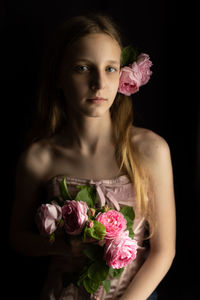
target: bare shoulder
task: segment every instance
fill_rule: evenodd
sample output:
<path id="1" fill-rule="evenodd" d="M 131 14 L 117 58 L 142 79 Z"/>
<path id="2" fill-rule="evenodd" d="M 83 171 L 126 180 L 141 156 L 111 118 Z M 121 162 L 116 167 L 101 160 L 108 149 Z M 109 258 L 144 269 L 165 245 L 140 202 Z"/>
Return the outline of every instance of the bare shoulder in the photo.
<path id="1" fill-rule="evenodd" d="M 165 160 L 166 159 L 170 160 L 170 149 L 168 144 L 166 140 L 161 136 L 153 131 L 149 129 L 133 126 L 132 129 L 131 139 L 133 144 L 137 149 L 143 159 L 149 164 L 156 164 Z"/>
<path id="2" fill-rule="evenodd" d="M 44 140 L 42 140 L 31 144 L 24 152 L 22 152 L 18 160 L 17 165 L 17 169 L 18 173 L 27 174 L 25 173 L 30 174 L 36 178 L 40 179 L 44 178 L 45 180 L 45 176 L 49 169 L 51 164 L 51 159 L 52 155 L 51 148 L 48 143 Z"/>

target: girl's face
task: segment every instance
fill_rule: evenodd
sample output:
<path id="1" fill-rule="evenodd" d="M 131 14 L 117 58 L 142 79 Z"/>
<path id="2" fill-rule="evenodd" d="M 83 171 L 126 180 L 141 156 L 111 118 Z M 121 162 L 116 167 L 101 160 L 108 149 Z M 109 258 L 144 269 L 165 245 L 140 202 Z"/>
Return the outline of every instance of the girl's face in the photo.
<path id="1" fill-rule="evenodd" d="M 120 61 L 121 51 L 120 47 L 117 42 L 108 35 L 101 33 L 89 34 L 75 42 L 65 56 L 61 69 L 60 86 L 63 90 L 67 103 L 71 109 L 88 116 L 100 116 L 104 113 L 109 110 L 116 96 L 119 84 Z M 98 97 L 106 100 L 98 104 L 90 100 Z"/>

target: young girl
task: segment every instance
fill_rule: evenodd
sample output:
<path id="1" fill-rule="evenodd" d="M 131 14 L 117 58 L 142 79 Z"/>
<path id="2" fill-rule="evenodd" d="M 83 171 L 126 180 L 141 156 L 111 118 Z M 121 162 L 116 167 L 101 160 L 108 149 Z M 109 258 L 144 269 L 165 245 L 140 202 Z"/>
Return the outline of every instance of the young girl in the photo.
<path id="1" fill-rule="evenodd" d="M 51 256 L 48 277 L 41 295 L 42 300 L 81 299 L 106 299 L 135 300 L 156 299 L 155 289 L 169 270 L 175 254 L 175 211 L 173 177 L 169 146 L 164 138 L 150 130 L 133 125 L 132 94 L 137 91 L 142 83 L 142 78 L 137 79 L 132 86 L 123 85 L 120 69 L 122 70 L 121 59 L 123 47 L 118 28 L 111 18 L 105 15 L 96 13 L 70 18 L 58 27 L 52 38 L 45 57 L 38 90 L 38 108 L 35 122 L 29 137 L 29 143 L 19 158 L 16 177 L 16 195 L 11 222 L 11 239 L 13 247 L 25 255 L 36 256 Z M 69 276 L 82 265 L 84 243 L 76 242 L 69 247 L 61 235 L 52 245 L 38 233 L 35 223 L 36 210 L 46 197 L 59 194 L 58 184 L 65 176 L 69 191 L 74 191 L 77 184 L 96 186 L 108 205 L 118 201 L 119 206 L 128 205 L 134 208 L 136 215 L 133 228 L 138 245 L 136 259 L 126 266 L 120 277 L 112 279 L 109 294 L 101 287 L 91 296 L 71 283 L 66 288 L 62 286 L 62 271 L 68 272 Z M 150 247 L 143 242 L 148 239 Z M 150 78 L 151 71 L 147 74 Z"/>

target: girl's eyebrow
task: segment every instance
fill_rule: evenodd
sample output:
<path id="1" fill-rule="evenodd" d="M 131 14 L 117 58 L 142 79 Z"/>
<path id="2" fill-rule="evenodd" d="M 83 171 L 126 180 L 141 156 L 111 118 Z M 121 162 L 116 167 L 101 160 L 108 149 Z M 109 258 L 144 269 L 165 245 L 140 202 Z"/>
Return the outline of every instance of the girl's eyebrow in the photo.
<path id="1" fill-rule="evenodd" d="M 84 62 L 82 61 L 86 62 L 93 63 L 91 60 L 84 58 L 79 58 L 73 61 L 76 62 L 81 62 L 79 61 Z M 108 60 L 106 61 L 105 62 L 105 63 L 114 64 L 120 65 L 120 62 L 115 60 Z"/>

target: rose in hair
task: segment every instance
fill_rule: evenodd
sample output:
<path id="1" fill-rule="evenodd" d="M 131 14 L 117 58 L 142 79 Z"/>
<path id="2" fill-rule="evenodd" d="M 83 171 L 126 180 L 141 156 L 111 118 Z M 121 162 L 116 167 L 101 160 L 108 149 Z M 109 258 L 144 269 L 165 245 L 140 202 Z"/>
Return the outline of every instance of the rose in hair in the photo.
<path id="1" fill-rule="evenodd" d="M 140 83 L 141 85 L 142 76 L 141 72 L 136 62 L 134 62 L 131 66 L 131 67 L 126 66 L 121 69 L 120 73 L 120 77 L 118 91 L 119 92 L 128 96 L 137 92 L 139 89 Z"/>
<path id="2" fill-rule="evenodd" d="M 122 268 L 133 261 L 136 257 L 138 245 L 136 240 L 132 239 L 127 235 L 129 235 L 129 231 L 128 230 L 124 232 L 121 235 L 116 238 L 111 240 L 107 240 L 106 243 L 104 253 L 104 259 L 105 259 L 108 266 L 113 268 L 116 269 L 120 269 Z"/>
<path id="3" fill-rule="evenodd" d="M 70 234 L 71 235 L 76 235 L 80 234 L 85 224 L 85 223 L 88 219 L 87 210 L 88 212 L 88 207 L 86 203 L 87 202 L 71 200 L 66 200 L 65 204 L 62 208 L 62 212 L 64 221 L 64 226 L 66 233 Z"/>
<path id="4" fill-rule="evenodd" d="M 43 204 L 38 208 L 35 219 L 37 226 L 39 230 L 41 235 L 47 236 L 54 232 L 57 229 L 58 225 L 58 221 L 61 220 L 62 216 L 62 210 L 60 206 L 56 204 Z"/>
<path id="5" fill-rule="evenodd" d="M 122 213 L 119 212 L 115 210 L 112 209 L 108 211 L 100 214 L 97 217 L 97 221 L 98 221 L 104 225 L 106 229 L 106 234 L 104 238 L 107 239 L 112 239 L 116 237 L 122 233 L 126 228 L 127 224 L 127 222 Z"/>
<path id="6" fill-rule="evenodd" d="M 151 72 L 150 68 L 152 65 L 152 63 L 148 54 L 142 53 L 140 55 L 136 56 L 135 50 L 131 47 L 125 47 L 124 51 L 122 51 L 122 55 L 125 65 L 121 68 L 120 73 L 118 92 L 126 95 L 129 96 L 139 91 L 140 86 L 142 86 L 146 84 L 149 80 L 151 75 L 152 75 L 152 70 Z M 130 61 L 131 57 L 133 62 L 131 64 Z"/>
<path id="7" fill-rule="evenodd" d="M 150 58 L 148 54 L 142 53 L 137 57 L 137 58 L 136 62 L 140 71 L 142 75 L 141 82 L 141 86 L 146 84 L 149 80 L 151 75 L 152 75 L 152 70 L 151 72 L 150 68 L 152 65 L 152 61 L 151 63 Z"/>

